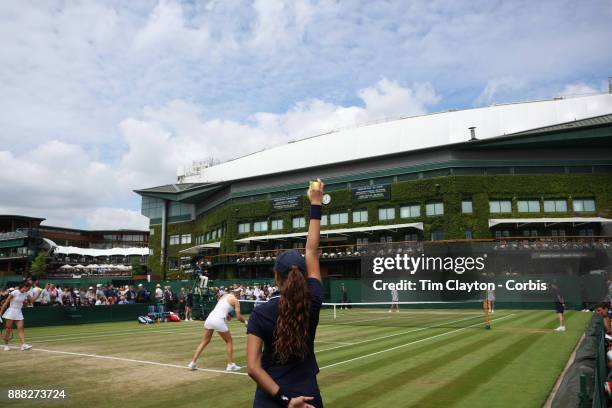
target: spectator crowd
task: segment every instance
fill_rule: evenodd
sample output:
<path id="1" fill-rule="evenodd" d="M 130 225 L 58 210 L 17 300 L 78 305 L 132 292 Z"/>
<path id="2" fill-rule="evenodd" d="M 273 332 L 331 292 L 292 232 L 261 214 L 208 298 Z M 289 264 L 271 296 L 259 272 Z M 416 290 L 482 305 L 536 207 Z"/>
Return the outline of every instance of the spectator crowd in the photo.
<path id="1" fill-rule="evenodd" d="M 194 289 L 181 287 L 178 291 L 173 290 L 171 286 L 163 286 L 159 284 L 150 292 L 144 284 L 115 286 L 111 284 L 98 284 L 94 286 L 83 287 L 71 286 L 62 286 L 52 283 L 46 283 L 42 288 L 37 280 L 31 280 L 32 287 L 28 293 L 33 300 L 33 304 L 25 304 L 26 307 L 94 306 L 134 304 L 160 304 L 165 306 L 165 310 L 175 312 L 187 318 L 191 315 L 185 312 L 190 311 L 194 303 Z M 228 293 L 233 292 L 241 301 L 265 302 L 277 291 L 277 287 L 266 284 L 256 284 L 252 285 L 240 284 L 235 284 L 231 286 L 221 286 L 209 287 L 207 293 L 208 300 L 216 300 Z M 0 291 L 0 305 L 14 289 L 13 287 L 2 287 Z"/>

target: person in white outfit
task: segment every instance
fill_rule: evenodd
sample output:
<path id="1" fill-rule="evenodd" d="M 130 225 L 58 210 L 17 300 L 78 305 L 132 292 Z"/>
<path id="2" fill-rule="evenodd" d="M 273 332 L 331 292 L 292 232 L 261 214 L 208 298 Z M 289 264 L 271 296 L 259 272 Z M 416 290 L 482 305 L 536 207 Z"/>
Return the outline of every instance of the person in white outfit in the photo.
<path id="1" fill-rule="evenodd" d="M 0 314 L 5 321 L 5 327 L 6 329 L 3 337 L 4 343 L 5 341 L 4 351 L 10 351 L 9 342 L 12 337 L 13 327 L 13 322 L 15 322 L 18 330 L 18 334 L 21 341 L 21 350 L 27 350 L 31 348 L 31 346 L 25 343 L 24 318 L 22 312 L 23 305 L 26 301 L 31 303 L 33 300 L 28 293 L 31 287 L 31 283 L 24 281 L 19 285 L 18 289 L 13 290 L 5 301 L 0 309 Z"/>
<path id="2" fill-rule="evenodd" d="M 220 297 L 215 307 L 206 320 L 204 324 L 204 332 L 202 340 L 196 349 L 195 353 L 188 367 L 193 370 L 197 369 L 196 363 L 199 357 L 210 341 L 216 330 L 226 343 L 227 366 L 226 371 L 236 371 L 242 368 L 233 362 L 233 343 L 231 334 L 227 324 L 227 320 L 231 319 L 231 312 L 235 311 L 237 320 L 245 324 L 248 323 L 240 313 L 240 304 L 237 297 L 239 289 Z"/>
<path id="3" fill-rule="evenodd" d="M 487 295 L 488 309 L 491 314 L 494 314 L 495 310 L 495 303 L 496 299 L 495 294 L 495 290 L 493 289 L 487 289 L 486 293 Z"/>

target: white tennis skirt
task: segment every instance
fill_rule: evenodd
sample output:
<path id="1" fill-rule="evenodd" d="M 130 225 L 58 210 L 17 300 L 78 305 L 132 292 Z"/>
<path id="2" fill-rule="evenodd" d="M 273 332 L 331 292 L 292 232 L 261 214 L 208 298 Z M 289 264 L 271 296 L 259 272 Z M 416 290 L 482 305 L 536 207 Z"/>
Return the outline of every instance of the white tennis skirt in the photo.
<path id="1" fill-rule="evenodd" d="M 209 316 L 206 320 L 204 324 L 205 329 L 214 330 L 220 332 L 225 332 L 229 331 L 229 329 L 226 323 L 225 319 L 220 318 L 212 316 Z"/>
<path id="2" fill-rule="evenodd" d="M 3 319 L 18 320 L 24 320 L 24 318 L 21 309 L 9 307 L 2 316 Z"/>

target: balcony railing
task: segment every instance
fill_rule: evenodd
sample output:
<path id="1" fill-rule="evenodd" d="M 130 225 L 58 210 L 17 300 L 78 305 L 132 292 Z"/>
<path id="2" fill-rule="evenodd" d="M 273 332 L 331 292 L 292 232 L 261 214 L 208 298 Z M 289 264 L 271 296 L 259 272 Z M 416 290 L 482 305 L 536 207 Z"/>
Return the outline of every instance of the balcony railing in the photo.
<path id="1" fill-rule="evenodd" d="M 424 252 L 425 248 L 429 248 L 442 245 L 465 244 L 472 244 L 482 246 L 489 246 L 492 251 L 554 251 L 577 250 L 612 250 L 612 237 L 568 237 L 511 237 L 500 239 L 454 240 L 436 241 L 402 241 L 379 243 L 357 244 L 319 247 L 320 261 L 345 260 L 356 259 L 363 256 L 388 256 L 398 254 L 418 255 Z M 208 266 L 227 264 L 247 265 L 252 264 L 272 264 L 280 252 L 290 249 L 275 249 L 248 251 L 222 254 L 203 258 Z M 294 248 L 304 255 L 304 247 Z"/>

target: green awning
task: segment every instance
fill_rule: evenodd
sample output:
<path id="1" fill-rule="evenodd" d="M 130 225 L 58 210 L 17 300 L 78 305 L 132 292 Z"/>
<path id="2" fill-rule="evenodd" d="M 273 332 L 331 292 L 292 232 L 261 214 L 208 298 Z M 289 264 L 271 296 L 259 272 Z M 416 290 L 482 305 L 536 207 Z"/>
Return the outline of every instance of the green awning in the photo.
<path id="1" fill-rule="evenodd" d="M 13 240 L 0 241 L 0 248 L 7 248 L 20 247 L 24 246 L 25 243 L 23 239 L 11 239 Z"/>

